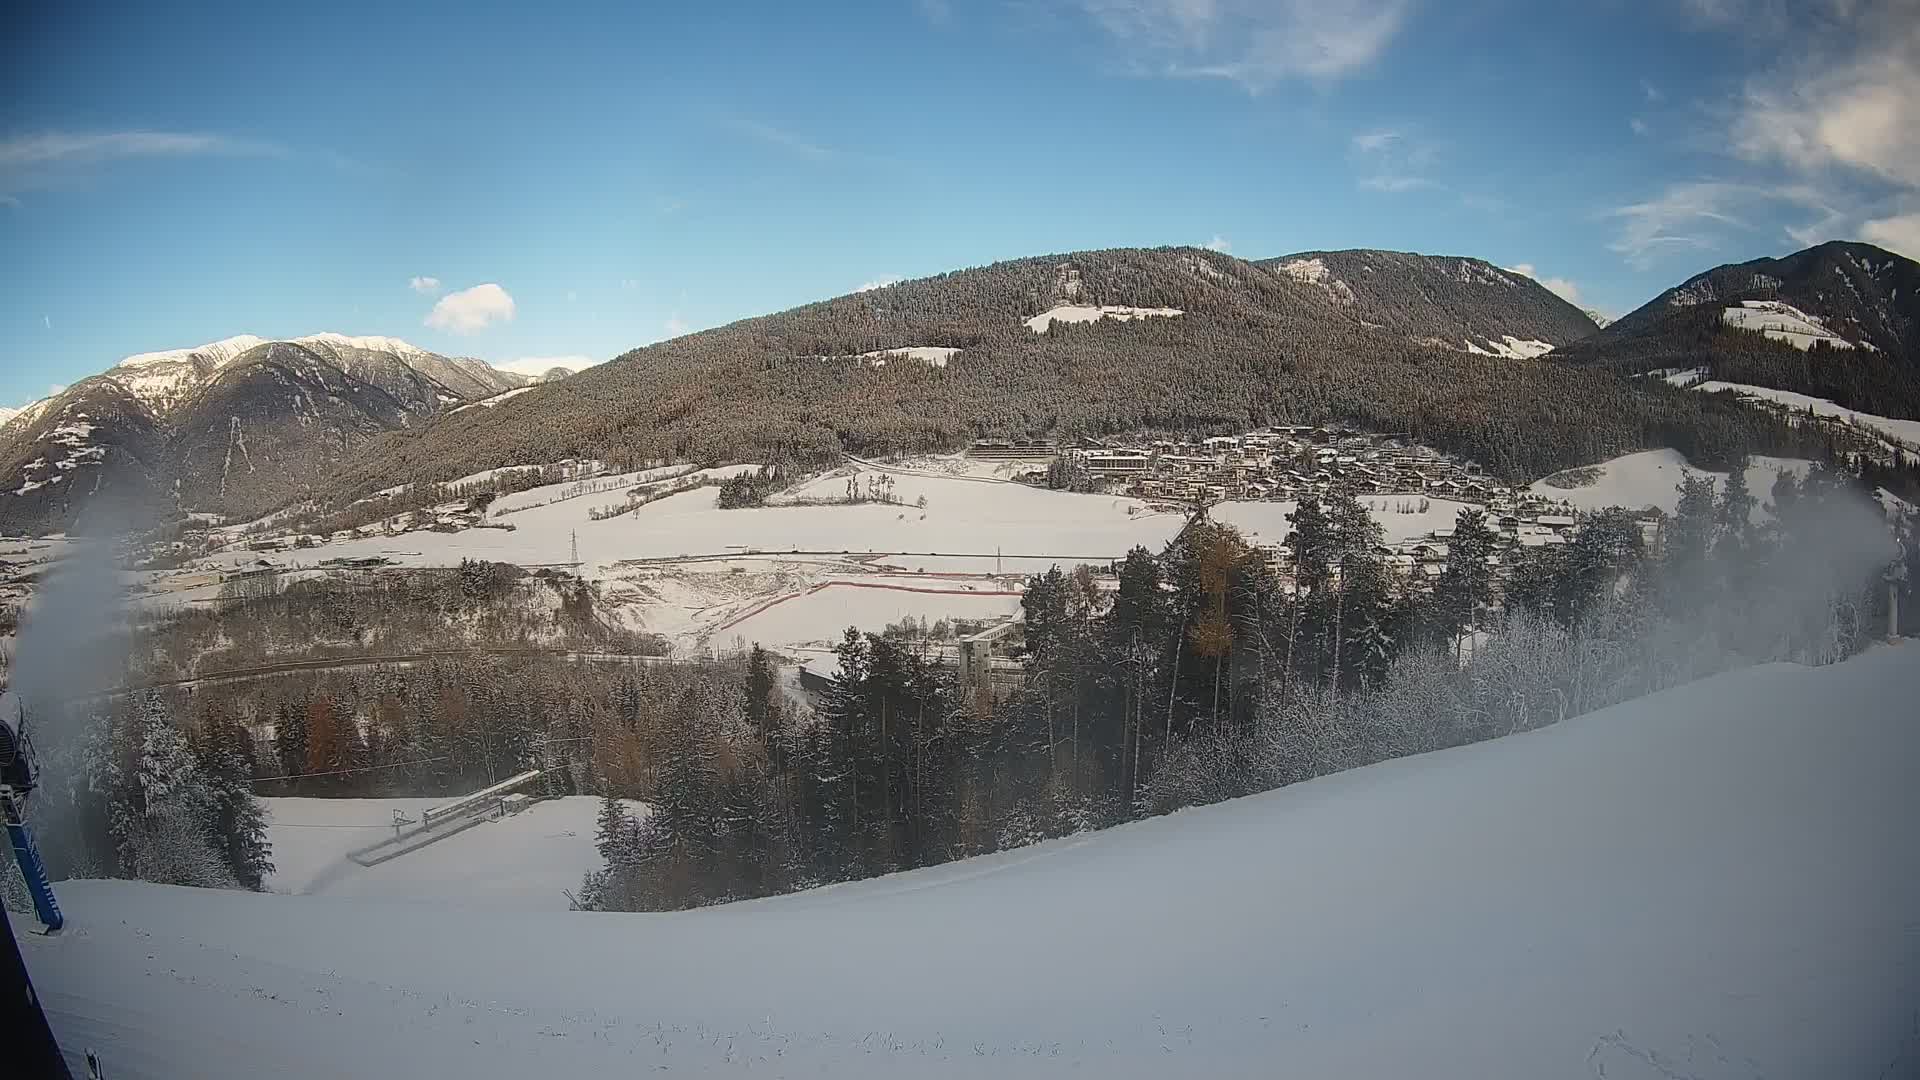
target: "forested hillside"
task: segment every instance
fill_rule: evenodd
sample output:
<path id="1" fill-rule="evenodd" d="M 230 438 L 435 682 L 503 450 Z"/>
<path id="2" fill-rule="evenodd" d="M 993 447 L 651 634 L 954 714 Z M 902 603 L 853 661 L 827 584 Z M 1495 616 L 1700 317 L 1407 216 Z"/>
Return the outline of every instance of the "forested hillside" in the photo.
<path id="1" fill-rule="evenodd" d="M 1717 267 L 1668 290 L 1590 338 L 1553 354 L 1557 360 L 1631 373 L 1670 368 L 1705 368 L 1713 379 L 1765 386 L 1831 399 L 1848 408 L 1899 418 L 1920 418 L 1920 264 L 1869 244 L 1835 241 L 1778 259 L 1768 258 Z M 1757 330 L 1728 325 L 1726 311 L 1747 302 L 1780 302 L 1817 319 L 1840 342 L 1813 341 L 1804 348 Z"/>
<path id="2" fill-rule="evenodd" d="M 1426 338 L 1451 349 L 1480 348 L 1498 352 L 1507 336 L 1523 342 L 1540 341 L 1559 347 L 1592 335 L 1598 329 L 1591 317 L 1522 274 L 1500 269 L 1481 260 L 1368 249 L 1337 251 L 1309 251 L 1258 262 L 1298 287 L 1324 291 L 1333 301 L 1349 306 L 1362 324 L 1414 340 Z"/>
<path id="3" fill-rule="evenodd" d="M 346 461 L 322 494 L 345 499 L 404 482 L 443 481 L 487 468 L 577 456 L 629 463 L 663 459 L 788 461 L 815 466 L 839 457 L 951 448 L 977 436 L 1078 438 L 1159 429 L 1227 431 L 1274 422 L 1341 422 L 1402 433 L 1479 460 L 1504 477 L 1530 477 L 1649 446 L 1671 446 L 1708 465 L 1741 450 L 1792 453 L 1805 449 L 1794 432 L 1735 404 L 1619 378 L 1613 372 L 1465 352 L 1467 338 L 1501 334 L 1558 345 L 1592 330 L 1591 320 L 1532 281 L 1473 260 L 1421 260 L 1422 272 L 1395 285 L 1385 261 L 1351 297 L 1288 273 L 1201 249 L 1110 250 L 1016 260 L 863 292 L 662 342 L 498 406 L 446 416 L 423 432 L 391 435 Z M 1180 315 L 1053 324 L 1042 334 L 1022 322 L 1061 304 L 1176 308 Z M 941 367 L 903 359 L 876 367 L 857 354 L 914 345 L 960 349 Z M 1431 261 L 1468 269 L 1451 275 L 1432 269 Z M 1423 346 L 1414 337 L 1459 344 Z"/>

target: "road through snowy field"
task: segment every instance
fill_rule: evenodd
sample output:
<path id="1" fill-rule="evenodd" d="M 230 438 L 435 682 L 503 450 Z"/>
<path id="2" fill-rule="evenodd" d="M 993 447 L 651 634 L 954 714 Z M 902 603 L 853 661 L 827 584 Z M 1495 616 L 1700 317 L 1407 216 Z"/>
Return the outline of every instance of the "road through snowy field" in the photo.
<path id="1" fill-rule="evenodd" d="M 1920 1062 L 1920 849 L 1910 833 L 1920 814 L 1919 644 L 1906 642 L 1830 668 L 1764 667 L 1718 677 L 1536 732 L 1337 775 L 1276 792 L 976 860 L 788 897 L 674 915 L 516 914 L 342 898 L 207 892 L 120 882 L 64 883 L 70 932 L 24 943 L 28 962 L 68 1052 L 100 1050 L 112 1077 L 585 1077 L 682 1073 L 781 1076 L 1327 1076 L 1701 1078 L 1904 1076 Z"/>

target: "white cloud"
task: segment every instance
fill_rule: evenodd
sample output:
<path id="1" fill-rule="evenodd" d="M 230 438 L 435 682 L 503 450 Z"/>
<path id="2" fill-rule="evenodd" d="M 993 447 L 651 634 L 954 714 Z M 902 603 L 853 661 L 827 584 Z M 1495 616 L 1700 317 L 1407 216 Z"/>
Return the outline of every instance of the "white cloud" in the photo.
<path id="1" fill-rule="evenodd" d="M 1519 263 L 1502 269 L 1531 278 L 1567 302 L 1576 306 L 1583 306 L 1578 286 L 1570 279 L 1549 276 L 1543 277 L 1537 274 L 1535 266 L 1529 263 Z"/>
<path id="2" fill-rule="evenodd" d="M 1230 253 L 1232 249 L 1231 241 L 1216 233 L 1204 246 L 1208 250 L 1223 253 Z"/>
<path id="3" fill-rule="evenodd" d="M 1862 239 L 1911 258 L 1920 259 L 1920 213 L 1907 213 L 1866 222 L 1861 230 Z"/>
<path id="4" fill-rule="evenodd" d="M 1845 0 L 1791 6 L 1782 0 L 1689 0 L 1693 17 L 1713 26 L 1731 28 L 1746 39 L 1748 50 L 1769 57 L 1749 72 L 1742 91 L 1715 114 L 1710 141 L 1718 144 L 1741 179 L 1733 203 L 1764 211 L 1767 203 L 1782 203 L 1801 212 L 1801 220 L 1783 225 L 1785 235 L 1802 245 L 1838 238 L 1857 238 L 1918 252 L 1913 208 L 1920 203 L 1920 124 L 1914 123 L 1914 101 L 1920 101 L 1920 3 L 1910 0 L 1868 4 Z"/>
<path id="5" fill-rule="evenodd" d="M 688 324 L 677 314 L 670 315 L 663 325 L 667 337 L 671 338 L 681 336 L 689 332 Z"/>
<path id="6" fill-rule="evenodd" d="M 485 283 L 442 296 L 425 319 L 425 326 L 461 334 L 475 333 L 496 322 L 511 321 L 516 313 L 515 302 L 508 292 L 496 283 Z"/>
<path id="7" fill-rule="evenodd" d="M 600 362 L 584 355 L 569 354 L 549 357 L 526 357 L 508 361 L 492 362 L 491 366 L 499 370 L 534 377 L 540 376 L 557 367 L 576 372 L 594 366 Z"/>
<path id="8" fill-rule="evenodd" d="M 1658 254 L 1672 250 L 1706 249 L 1714 246 L 1709 233 L 1722 226 L 1744 227 L 1744 223 L 1732 215 L 1732 205 L 1740 199 L 1741 185 L 1715 182 L 1692 182 L 1672 185 L 1654 199 L 1615 208 L 1606 215 L 1620 221 L 1621 232 L 1608 246 L 1637 268 L 1648 269 Z"/>
<path id="9" fill-rule="evenodd" d="M 1434 181 L 1425 177 L 1403 174 L 1384 173 L 1363 177 L 1357 183 L 1364 189 L 1388 193 L 1401 193 L 1439 186 Z"/>
<path id="10" fill-rule="evenodd" d="M 5 171 L 48 164 L 95 162 L 119 157 L 142 156 L 174 156 L 227 153 L 279 153 L 278 149 L 266 144 L 208 134 L 131 131 L 89 134 L 57 133 L 12 136 L 0 141 L 0 169 Z"/>
<path id="11" fill-rule="evenodd" d="M 1356 134 L 1351 138 L 1352 145 L 1355 150 L 1362 153 L 1372 153 L 1385 151 L 1403 138 L 1400 132 L 1389 130 L 1381 130 Z"/>
<path id="12" fill-rule="evenodd" d="M 1077 5 L 1106 29 L 1138 71 L 1175 77 L 1218 78 L 1235 82 L 1251 93 L 1260 93 L 1287 79 L 1331 80 L 1356 72 L 1377 60 L 1404 25 L 1409 0 L 1352 0 L 1336 5 L 1312 0 L 1077 0 Z"/>
<path id="13" fill-rule="evenodd" d="M 286 156 L 287 150 L 269 143 L 211 134 L 147 131 L 80 133 L 59 132 L 10 136 L 0 140 L 0 200 L 16 206 L 20 205 L 11 192 L 52 186 L 60 175 L 82 168 L 121 159 L 144 157 L 233 156 Z"/>
<path id="14" fill-rule="evenodd" d="M 1362 189 L 1390 193 L 1400 193 L 1443 186 L 1426 175 L 1438 151 L 1431 141 L 1411 136 L 1404 130 L 1382 129 L 1357 133 L 1350 138 L 1350 157 L 1356 168 L 1364 173 L 1356 181 Z"/>
<path id="15" fill-rule="evenodd" d="M 421 293 L 429 293 L 437 291 L 441 286 L 441 282 L 438 278 L 430 276 L 413 276 L 409 282 L 409 287 L 414 291 Z"/>
<path id="16" fill-rule="evenodd" d="M 1664 99 L 1664 93 L 1649 80 L 1643 79 L 1641 85 L 1646 102 L 1658 103 Z"/>
<path id="17" fill-rule="evenodd" d="M 67 388 L 67 384 L 50 384 L 47 391 L 47 397 L 51 397 L 56 396 L 64 392 Z"/>
<path id="18" fill-rule="evenodd" d="M 746 117 L 722 112 L 718 117 L 721 124 L 739 133 L 796 156 L 812 160 L 825 160 L 836 156 L 836 151 L 805 136 Z"/>
<path id="19" fill-rule="evenodd" d="M 620 288 L 624 290 L 635 290 L 639 288 L 639 283 L 637 279 L 628 278 L 620 280 Z"/>
<path id="20" fill-rule="evenodd" d="M 569 290 L 566 294 L 566 300 L 570 303 L 577 302 L 578 298 L 577 291 Z"/>
<path id="21" fill-rule="evenodd" d="M 1914 103 L 1920 100 L 1920 18 L 1905 26 L 1887 28 L 1887 33 L 1866 33 L 1850 45 L 1822 54 L 1820 63 L 1797 65 L 1794 74 L 1782 80 L 1776 73 L 1753 81 L 1748 88 L 1733 130 L 1734 149 L 1752 159 L 1778 159 L 1804 169 L 1841 165 L 1908 188 L 1920 186 L 1920 126 L 1914 122 Z"/>
<path id="22" fill-rule="evenodd" d="M 50 330 L 51 328 L 50 316 L 43 314 L 43 324 L 44 328 Z"/>
<path id="23" fill-rule="evenodd" d="M 886 276 L 864 282 L 853 290 L 856 294 L 878 289 L 897 284 L 901 279 L 896 276 Z"/>
<path id="24" fill-rule="evenodd" d="M 924 18 L 933 23 L 938 25 L 947 23 L 951 19 L 952 11 L 949 0 L 917 0 L 916 6 Z"/>
<path id="25" fill-rule="evenodd" d="M 1646 135 L 1649 130 L 1648 124 L 1642 119 L 1638 117 L 1634 117 L 1629 120 L 1630 130 L 1636 135 Z"/>

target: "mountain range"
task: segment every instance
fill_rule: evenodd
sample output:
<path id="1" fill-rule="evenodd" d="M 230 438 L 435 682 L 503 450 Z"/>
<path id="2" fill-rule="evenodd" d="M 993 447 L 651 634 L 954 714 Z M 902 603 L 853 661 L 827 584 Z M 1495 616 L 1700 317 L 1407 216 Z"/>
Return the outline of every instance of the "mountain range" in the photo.
<path id="1" fill-rule="evenodd" d="M 1830 399 L 1848 408 L 1905 419 L 1920 418 L 1920 264 L 1866 243 L 1834 241 L 1788 255 L 1720 266 L 1689 278 L 1558 355 L 1564 362 L 1595 365 L 1631 374 L 1666 369 L 1693 370 L 1720 381 L 1758 385 Z"/>
<path id="2" fill-rule="evenodd" d="M 192 349 L 133 356 L 0 424 L 0 526 L 59 528 L 97 493 L 115 491 L 160 508 L 249 518 L 303 498 L 332 505 L 398 484 L 441 482 L 497 466 L 587 456 L 623 466 L 663 460 L 833 463 L 843 455 L 947 450 L 979 437 L 1102 437 L 1146 431 L 1225 431 L 1278 422 L 1337 423 L 1407 433 L 1518 480 L 1652 446 L 1674 447 L 1707 466 L 1745 452 L 1811 452 L 1807 432 L 1719 395 L 1691 394 L 1638 374 L 1662 368 L 1703 368 L 1714 377 L 1804 391 L 1891 415 L 1920 415 L 1915 349 L 1920 266 L 1867 244 L 1826 244 L 1790 256 L 1716 268 L 1693 276 L 1607 327 L 1526 276 L 1479 259 L 1376 250 L 1308 251 L 1254 262 L 1198 248 L 1116 249 L 1018 259 L 859 292 L 642 347 L 550 386 L 473 360 L 440 356 L 398 340 L 325 334 L 277 342 L 242 336 Z"/>
<path id="3" fill-rule="evenodd" d="M 242 335 L 196 347 L 135 355 L 0 419 L 0 525 L 62 527 L 97 495 L 109 493 L 146 509 L 175 507 L 228 515 L 258 514 L 295 497 L 373 434 L 420 426 L 449 409 L 567 374 L 562 368 L 537 378 L 497 369 L 480 360 L 442 356 L 394 338 L 322 334 L 285 341 Z"/>

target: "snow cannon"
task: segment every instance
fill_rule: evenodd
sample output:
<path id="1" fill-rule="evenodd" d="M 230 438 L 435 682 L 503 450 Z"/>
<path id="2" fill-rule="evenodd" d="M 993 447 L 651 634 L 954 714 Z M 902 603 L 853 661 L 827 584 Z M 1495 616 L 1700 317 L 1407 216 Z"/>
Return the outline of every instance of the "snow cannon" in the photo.
<path id="1" fill-rule="evenodd" d="M 0 692 L 0 811 L 17 864 L 34 904 L 38 918 L 48 932 L 58 931 L 64 924 L 64 918 L 53 895 L 45 866 L 25 822 L 26 799 L 35 786 L 37 772 L 27 731 L 27 713 L 17 694 Z"/>

